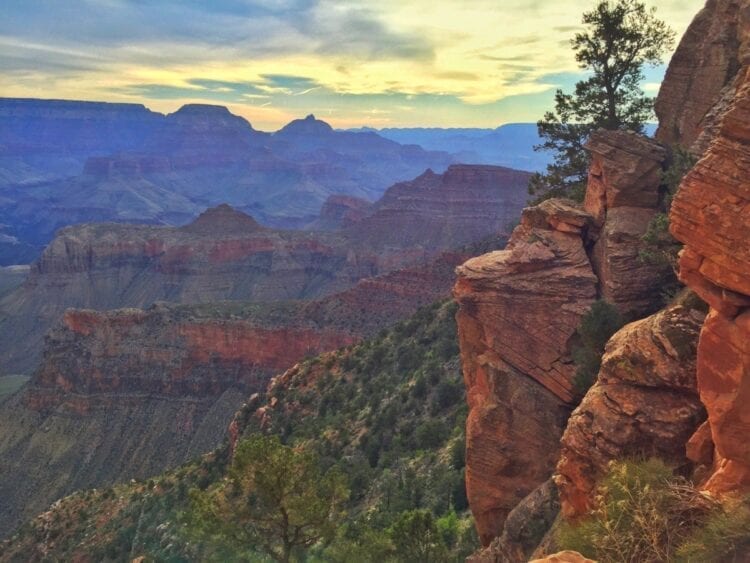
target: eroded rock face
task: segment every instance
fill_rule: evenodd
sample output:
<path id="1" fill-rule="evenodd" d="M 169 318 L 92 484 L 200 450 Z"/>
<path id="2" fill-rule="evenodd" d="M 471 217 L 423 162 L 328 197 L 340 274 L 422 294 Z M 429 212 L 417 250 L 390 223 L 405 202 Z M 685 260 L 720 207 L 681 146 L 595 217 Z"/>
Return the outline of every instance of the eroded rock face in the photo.
<path id="1" fill-rule="evenodd" d="M 659 268 L 640 259 L 639 253 L 643 246 L 641 238 L 645 233 L 659 206 L 659 188 L 667 152 L 661 145 L 651 139 L 630 132 L 600 130 L 592 135 L 586 146 L 592 157 L 584 208 L 595 217 L 595 225 L 598 229 L 591 237 L 595 242 L 591 256 L 593 267 L 601 285 L 600 295 L 627 316 L 636 318 L 652 312 L 660 303 L 660 287 L 662 276 Z"/>
<path id="2" fill-rule="evenodd" d="M 659 202 L 659 186 L 661 182 L 662 165 L 667 156 L 666 150 L 658 143 L 651 139 L 631 132 L 598 130 L 592 134 L 585 147 L 592 156 L 592 163 L 589 172 L 584 208 L 593 215 L 598 225 L 603 224 L 608 210 L 621 207 L 655 209 Z"/>
<path id="3" fill-rule="evenodd" d="M 467 558 L 467 563 L 526 563 L 556 519 L 560 508 L 557 488 L 551 479 L 538 487 L 528 495 L 509 513 L 504 525 L 502 534 L 493 540 L 489 547 Z"/>
<path id="4" fill-rule="evenodd" d="M 131 397 L 137 402 L 143 396 L 188 399 L 217 397 L 232 387 L 247 393 L 261 391 L 271 373 L 286 369 L 306 356 L 352 344 L 356 339 L 351 333 L 294 323 L 273 327 L 259 319 L 234 320 L 193 317 L 190 312 L 158 306 L 149 310 L 128 309 L 104 313 L 84 310 L 70 310 L 64 316 L 62 325 L 47 336 L 43 363 L 33 377 L 25 396 L 26 404 L 37 411 L 64 404 L 80 414 L 113 401 L 122 402 Z"/>
<path id="5" fill-rule="evenodd" d="M 708 427 L 714 448 L 712 459 L 706 454 L 710 448 L 706 427 L 702 428 L 690 441 L 690 455 L 696 462 L 708 465 L 705 487 L 716 494 L 750 488 L 750 450 L 747 446 L 747 402 L 750 395 L 750 228 L 750 95 L 750 60 L 746 41 L 738 56 L 743 67 L 735 79 L 736 93 L 721 120 L 718 136 L 681 185 L 671 212 L 671 229 L 674 236 L 686 245 L 680 260 L 680 278 L 710 304 L 711 309 L 702 331 L 698 351 L 697 377 L 700 396 L 708 414 Z M 746 22 L 750 21 L 750 3 L 741 1 L 739 15 Z"/>
<path id="6" fill-rule="evenodd" d="M 34 266 L 26 283 L 0 301 L 3 318 L 0 322 L 0 341 L 4 350 L 1 361 L 2 369 L 11 373 L 30 372 L 36 365 L 44 333 L 58 322 L 66 308 L 112 309 L 122 307 L 147 307 L 157 301 L 201 303 L 226 299 L 264 301 L 317 297 L 347 288 L 359 279 L 379 273 L 377 258 L 371 254 L 359 255 L 340 237 L 331 233 L 307 233 L 296 231 L 280 231 L 263 228 L 249 216 L 223 204 L 205 212 L 192 223 L 181 228 L 107 224 L 77 226 L 62 229 Z M 384 272 L 399 267 L 402 256 L 394 256 L 383 268 Z M 423 253 L 403 260 L 425 258 Z"/>
<path id="7" fill-rule="evenodd" d="M 451 165 L 444 174 L 437 174 L 429 170 L 412 181 L 392 185 L 374 206 L 372 213 L 353 227 L 351 234 L 358 242 L 383 250 L 389 247 L 416 244 L 429 248 L 454 248 L 499 232 L 506 232 L 510 223 L 516 221 L 528 197 L 527 189 L 530 173 L 497 166 L 477 165 Z"/>
<path id="8" fill-rule="evenodd" d="M 697 391 L 695 378 L 697 342 L 706 310 L 700 300 L 692 295 L 650 317 L 626 325 L 608 342 L 597 381 L 571 416 L 562 439 L 562 448 L 555 478 L 560 494 L 563 514 L 567 517 L 581 516 L 592 507 L 597 480 L 604 474 L 610 461 L 636 456 L 656 456 L 678 466 L 686 463 L 684 444 L 705 416 Z"/>
<path id="9" fill-rule="evenodd" d="M 313 229 L 330 230 L 334 230 L 351 227 L 356 223 L 366 217 L 373 204 L 363 199 L 344 195 L 333 195 L 328 198 L 321 209 L 320 216 L 318 220 L 313 224 Z"/>
<path id="10" fill-rule="evenodd" d="M 582 232 L 592 219 L 579 208 L 567 202 L 550 200 L 537 207 L 525 210 L 506 250 L 490 253 L 468 261 L 458 269 L 454 295 L 460 306 L 457 316 L 463 368 L 468 400 L 466 478 L 468 498 L 481 539 L 485 545 L 498 535 L 509 512 L 519 501 L 547 479 L 556 460 L 560 437 L 573 399 L 571 380 L 575 371 L 569 356 L 569 342 L 580 320 L 595 298 L 597 283 L 583 245 Z"/>
<path id="11" fill-rule="evenodd" d="M 746 44 L 748 32 L 747 17 L 747 2 L 743 0 L 709 0 L 688 28 L 671 60 L 656 103 L 656 110 L 660 124 L 656 134 L 657 139 L 666 144 L 684 146 L 698 156 L 704 152 L 715 132 L 715 128 L 722 114 L 721 103 L 716 107 L 719 99 L 730 100 L 734 95 L 734 80 L 741 66 L 742 43 Z"/>
<path id="12" fill-rule="evenodd" d="M 281 372 L 308 355 L 337 348 L 370 335 L 411 314 L 421 306 L 447 297 L 454 280 L 454 268 L 470 255 L 448 252 L 429 264 L 362 281 L 347 291 L 314 301 L 261 304 L 229 302 L 179 306 L 160 303 L 147 310 L 132 309 L 109 312 L 69 310 L 62 324 L 49 335 L 43 364 L 24 392 L 3 403 L 0 415 L 0 497 L 4 500 L 0 518 L 0 537 L 65 493 L 128 479 L 149 477 L 212 449 L 221 439 L 229 419 L 251 392 L 263 389 L 271 374 Z M 241 428 L 230 424 L 228 432 L 235 441 Z"/>

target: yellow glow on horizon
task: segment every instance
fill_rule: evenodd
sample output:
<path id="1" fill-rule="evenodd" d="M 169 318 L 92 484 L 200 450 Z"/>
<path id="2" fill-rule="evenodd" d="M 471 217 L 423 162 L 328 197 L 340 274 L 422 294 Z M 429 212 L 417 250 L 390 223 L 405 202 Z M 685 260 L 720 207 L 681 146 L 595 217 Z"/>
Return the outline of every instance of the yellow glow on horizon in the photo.
<path id="1" fill-rule="evenodd" d="M 87 53 L 102 63 L 93 68 L 53 75 L 40 71 L 0 75 L 0 90 L 4 96 L 91 99 L 144 103 L 157 111 L 172 111 L 184 102 L 224 103 L 263 129 L 275 129 L 301 112 L 279 103 L 270 108 L 262 94 L 246 95 L 244 103 L 218 101 L 203 88 L 189 81 L 195 79 L 262 84 L 264 74 L 309 77 L 334 96 L 398 93 L 402 95 L 451 95 L 467 106 L 489 104 L 513 96 L 539 94 L 557 86 L 544 77 L 578 71 L 568 41 L 580 24 L 581 13 L 592 6 L 591 0 L 576 0 L 563 2 L 518 0 L 474 0 L 470 3 L 441 0 L 368 0 L 355 4 L 325 0 L 317 7 L 321 17 L 339 17 L 361 9 L 376 15 L 384 28 L 402 37 L 412 37 L 431 48 L 432 56 L 416 57 L 383 56 L 364 58 L 355 54 L 322 52 L 312 47 L 304 52 L 271 54 L 246 59 L 229 46 L 208 51 L 195 45 L 154 42 L 121 46 L 108 51 Z M 333 125 L 344 126 L 405 123 L 410 109 L 404 104 L 386 110 L 364 106 L 345 114 L 341 110 L 330 118 Z M 659 3 L 658 14 L 681 35 L 703 0 L 669 0 Z M 136 89 L 141 84 L 183 89 L 183 94 L 167 99 L 145 96 Z M 465 115 L 439 115 L 439 125 L 461 125 Z M 283 96 L 305 96 L 312 92 L 279 89 L 268 93 Z M 18 48 L 18 41 L 0 36 L 0 49 Z M 42 45 L 25 45 L 44 53 L 55 48 Z"/>

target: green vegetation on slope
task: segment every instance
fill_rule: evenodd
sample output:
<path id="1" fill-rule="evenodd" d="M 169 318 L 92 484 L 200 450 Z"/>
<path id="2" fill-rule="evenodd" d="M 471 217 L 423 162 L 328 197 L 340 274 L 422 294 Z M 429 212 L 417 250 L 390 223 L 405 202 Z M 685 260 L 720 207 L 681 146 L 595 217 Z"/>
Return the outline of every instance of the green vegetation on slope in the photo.
<path id="1" fill-rule="evenodd" d="M 291 555 L 301 561 L 405 561 L 403 553 L 425 553 L 430 561 L 459 561 L 478 546 L 467 506 L 464 483 L 464 431 L 466 408 L 459 364 L 454 304 L 446 302 L 421 309 L 412 317 L 362 344 L 310 359 L 278 378 L 266 397 L 254 398 L 236 417 L 244 436 L 238 447 L 259 433 L 277 436 L 285 444 L 314 453 L 323 475 L 332 469 L 345 477 L 350 493 L 343 506 L 346 514 L 331 543 L 320 542 L 307 551 L 297 549 Z M 213 453 L 152 480 L 71 495 L 28 524 L 0 550 L 0 561 L 13 561 L 45 546 L 55 558 L 70 559 L 84 553 L 98 561 L 119 561 L 143 555 L 156 561 L 231 560 L 265 560 L 261 549 L 241 549 L 195 525 L 201 514 L 195 498 L 219 489 L 232 470 L 228 443 Z"/>
<path id="2" fill-rule="evenodd" d="M 678 279 L 678 255 L 683 246 L 669 232 L 669 215 L 673 199 L 683 178 L 692 168 L 696 162 L 695 157 L 680 147 L 673 147 L 670 166 L 663 172 L 661 199 L 659 212 L 655 214 L 649 224 L 646 232 L 642 237 L 642 247 L 639 253 L 639 259 L 644 262 L 658 267 L 661 271 L 662 283 L 662 297 L 665 304 L 677 293 L 682 286 Z"/>

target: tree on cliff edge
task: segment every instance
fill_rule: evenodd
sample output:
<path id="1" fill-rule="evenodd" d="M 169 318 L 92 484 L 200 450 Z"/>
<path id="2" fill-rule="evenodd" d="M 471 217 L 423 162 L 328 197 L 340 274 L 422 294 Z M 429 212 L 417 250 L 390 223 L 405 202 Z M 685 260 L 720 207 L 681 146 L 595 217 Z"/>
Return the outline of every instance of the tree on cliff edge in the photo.
<path id="1" fill-rule="evenodd" d="M 590 73 L 588 78 L 577 83 L 573 94 L 555 91 L 555 110 L 547 112 L 537 124 L 542 143 L 534 150 L 554 152 L 554 162 L 548 166 L 545 174 L 534 174 L 529 185 L 529 192 L 537 202 L 552 197 L 570 197 L 581 200 L 584 192 L 589 158 L 582 146 L 591 132 L 598 128 L 631 130 L 642 133 L 644 124 L 653 115 L 653 99 L 645 96 L 639 85 L 644 78 L 643 66 L 656 66 L 674 43 L 674 32 L 662 21 L 655 17 L 655 8 L 647 9 L 644 4 L 635 0 L 600 0 L 592 10 L 583 14 L 582 22 L 586 28 L 582 33 L 577 33 L 571 41 L 580 68 Z"/>

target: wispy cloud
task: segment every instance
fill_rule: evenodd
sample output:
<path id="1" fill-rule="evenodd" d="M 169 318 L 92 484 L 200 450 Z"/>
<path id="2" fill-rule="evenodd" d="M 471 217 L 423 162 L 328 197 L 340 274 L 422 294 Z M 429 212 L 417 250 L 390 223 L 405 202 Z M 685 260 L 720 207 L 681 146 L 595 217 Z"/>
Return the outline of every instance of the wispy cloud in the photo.
<path id="1" fill-rule="evenodd" d="M 387 123 L 392 124 L 494 125 L 505 120 L 535 120 L 550 103 L 550 89 L 573 84 L 580 74 L 569 48 L 569 38 L 580 26 L 580 13 L 590 7 L 590 0 L 555 1 L 551 0 L 472 0 L 359 0 L 182 0 L 4 0 L 0 22 L 0 91 L 5 95 L 79 98 L 145 102 L 165 112 L 186 101 L 225 103 L 269 129 L 296 113 L 329 110 L 333 122 L 343 125 L 361 119 L 361 124 Z M 704 0 L 665 0 L 658 3 L 659 14 L 681 33 Z M 649 74 L 647 88 L 653 92 L 662 76 Z"/>

